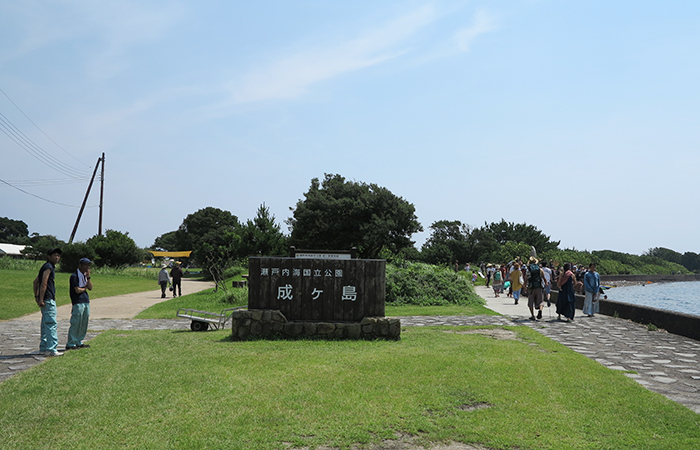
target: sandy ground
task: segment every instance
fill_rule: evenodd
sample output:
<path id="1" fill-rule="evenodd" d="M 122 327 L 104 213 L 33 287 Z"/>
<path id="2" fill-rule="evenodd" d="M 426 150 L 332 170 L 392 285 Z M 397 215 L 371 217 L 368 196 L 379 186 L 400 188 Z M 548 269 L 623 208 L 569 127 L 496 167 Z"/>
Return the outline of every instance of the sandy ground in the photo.
<path id="1" fill-rule="evenodd" d="M 172 298 L 172 297 L 161 298 L 161 292 L 159 288 L 157 290 L 96 299 L 91 299 L 90 304 L 90 319 L 131 319 L 144 310 L 153 305 Z M 214 287 L 214 282 L 209 282 L 182 279 L 182 294 L 184 295 L 193 293 Z M 57 320 L 70 320 L 72 305 L 69 304 L 58 307 L 57 312 Z M 41 322 L 41 311 L 23 316 L 14 320 L 21 320 Z"/>

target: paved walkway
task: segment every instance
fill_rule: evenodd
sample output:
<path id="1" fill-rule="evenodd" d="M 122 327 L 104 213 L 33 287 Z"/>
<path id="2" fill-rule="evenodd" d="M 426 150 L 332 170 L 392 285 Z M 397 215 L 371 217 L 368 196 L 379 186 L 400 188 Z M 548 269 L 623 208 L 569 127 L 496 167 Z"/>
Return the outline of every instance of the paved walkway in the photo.
<path id="1" fill-rule="evenodd" d="M 582 316 L 578 309 L 575 322 L 567 323 L 558 321 L 552 304 L 551 309 L 545 308 L 543 319 L 537 322 L 528 320 L 530 315 L 524 298 L 518 306 L 508 297 L 495 298 L 492 290 L 477 286 L 477 293 L 487 300 L 487 307 L 503 315 L 499 316 L 414 316 L 401 318 L 403 326 L 467 325 L 527 326 L 585 356 L 595 360 L 613 370 L 627 371 L 626 375 L 645 387 L 700 413 L 700 342 L 695 340 L 659 331 L 650 333 L 645 326 L 625 320 L 599 315 L 592 318 Z M 18 372 L 34 366 L 46 358 L 35 353 L 39 340 L 39 318 L 28 321 L 26 317 L 0 322 L 0 382 Z M 189 328 L 189 321 L 176 319 L 144 320 L 98 317 L 93 313 L 87 340 L 97 336 L 100 331 L 111 329 L 132 330 L 151 329 L 180 330 Z M 140 311 L 147 302 L 159 303 L 161 294 L 152 292 L 143 294 L 141 301 L 130 307 Z M 59 315 L 59 343 L 64 345 L 68 329 L 69 311 L 67 315 Z"/>

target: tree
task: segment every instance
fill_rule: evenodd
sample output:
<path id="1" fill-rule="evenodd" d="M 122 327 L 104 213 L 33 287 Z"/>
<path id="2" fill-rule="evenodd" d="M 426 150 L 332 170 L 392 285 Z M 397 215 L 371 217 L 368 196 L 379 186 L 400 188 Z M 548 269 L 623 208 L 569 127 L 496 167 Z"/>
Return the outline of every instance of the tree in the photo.
<path id="1" fill-rule="evenodd" d="M 469 262 L 472 257 L 468 240 L 471 231 L 468 225 L 463 224 L 459 221 L 452 221 L 442 220 L 433 223 L 429 228 L 432 230 L 430 238 L 425 242 L 421 248 L 421 254 L 424 261 L 431 264 L 451 266 L 456 260 L 462 263 Z"/>
<path id="2" fill-rule="evenodd" d="M 321 184 L 317 178 L 312 179 L 309 191 L 304 194 L 305 199 L 297 202 L 296 208 L 290 208 L 294 216 L 286 221 L 291 231 L 290 244 L 300 248 L 313 249 L 346 250 L 356 247 L 361 258 L 376 258 L 384 248 L 395 254 L 414 243 L 410 240 L 411 234 L 423 230 L 415 214 L 415 206 L 386 189 L 375 184 L 347 181 L 340 175 L 325 174 L 325 178 Z"/>
<path id="3" fill-rule="evenodd" d="M 528 225 L 524 223 L 520 224 L 509 223 L 502 219 L 501 222 L 496 223 L 486 224 L 481 228 L 485 232 L 491 234 L 496 241 L 501 244 L 511 241 L 524 243 L 530 246 L 534 246 L 537 252 L 545 252 L 557 249 L 560 241 L 551 241 L 549 236 L 547 236 L 536 227 L 532 225 Z"/>
<path id="4" fill-rule="evenodd" d="M 52 235 L 40 235 L 36 233 L 33 233 L 31 238 L 30 236 L 30 245 L 20 252 L 36 260 L 43 259 L 46 257 L 48 251 L 55 248 L 63 248 L 66 244 L 65 242 Z"/>
<path id="5" fill-rule="evenodd" d="M 120 266 L 136 264 L 142 260 L 144 255 L 134 241 L 128 236 L 128 232 L 124 233 L 114 230 L 106 230 L 105 235 L 97 235 L 87 240 L 86 244 L 94 249 L 96 256 L 95 263 L 99 266 L 120 267 Z"/>
<path id="6" fill-rule="evenodd" d="M 264 203 L 258 209 L 256 216 L 253 220 L 248 220 L 245 225 L 242 225 L 239 230 L 239 234 L 241 239 L 241 246 L 240 251 L 242 255 L 249 255 L 280 256 L 287 253 L 287 238 L 282 234 L 280 225 L 276 224 L 274 215 L 271 215 L 269 210 Z"/>
<path id="7" fill-rule="evenodd" d="M 677 252 L 667 248 L 659 247 L 651 248 L 642 255 L 644 256 L 657 257 L 665 260 L 679 264 L 682 264 L 683 255 Z"/>
<path id="8" fill-rule="evenodd" d="M 228 211 L 212 207 L 207 207 L 189 215 L 185 218 L 176 233 L 177 242 L 188 250 L 192 250 L 192 258 L 202 265 L 204 270 L 212 276 L 218 287 L 223 287 L 222 273 L 225 268 L 240 256 L 240 249 L 241 239 L 237 232 L 239 225 L 237 217 Z"/>
<path id="9" fill-rule="evenodd" d="M 86 243 L 80 242 L 75 242 L 71 244 L 66 244 L 61 247 L 62 251 L 60 262 L 60 271 L 65 272 L 72 272 L 78 269 L 78 261 L 82 258 L 87 258 L 94 262 L 97 258 L 97 255 L 94 249 Z"/>
<path id="10" fill-rule="evenodd" d="M 691 252 L 685 252 L 682 256 L 681 264 L 687 269 L 691 271 L 696 272 L 700 270 L 700 257 L 697 253 Z"/>
<path id="11" fill-rule="evenodd" d="M 156 250 L 167 251 L 174 251 L 191 250 L 187 248 L 183 248 L 178 239 L 177 231 L 171 231 L 160 236 L 156 238 L 150 249 Z"/>
<path id="12" fill-rule="evenodd" d="M 15 220 L 5 217 L 0 217 L 0 243 L 21 244 L 28 244 L 28 227 L 26 223 L 20 220 Z"/>

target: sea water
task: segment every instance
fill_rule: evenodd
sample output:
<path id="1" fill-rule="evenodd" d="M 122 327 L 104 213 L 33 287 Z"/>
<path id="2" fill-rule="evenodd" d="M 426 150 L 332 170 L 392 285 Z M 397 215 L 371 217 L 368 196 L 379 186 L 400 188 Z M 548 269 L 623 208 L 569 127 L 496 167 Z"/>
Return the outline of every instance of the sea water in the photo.
<path id="1" fill-rule="evenodd" d="M 657 283 L 612 288 L 604 291 L 609 300 L 652 307 L 665 310 L 673 311 L 700 316 L 700 281 L 693 281 L 689 282 L 679 282 Z"/>

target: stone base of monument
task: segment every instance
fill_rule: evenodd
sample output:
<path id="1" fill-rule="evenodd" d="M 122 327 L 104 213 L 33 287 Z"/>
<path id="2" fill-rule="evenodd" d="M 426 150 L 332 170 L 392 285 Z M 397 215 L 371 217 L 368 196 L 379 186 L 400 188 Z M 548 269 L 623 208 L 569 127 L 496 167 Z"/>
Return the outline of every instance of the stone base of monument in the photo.
<path id="1" fill-rule="evenodd" d="M 232 323 L 232 339 L 237 341 L 260 338 L 313 339 L 348 339 L 352 340 L 369 339 L 385 339 L 396 340 L 400 339 L 401 324 L 399 319 L 383 317 L 365 317 L 359 322 L 315 322 L 309 321 L 291 322 L 278 310 L 255 309 L 234 311 L 230 319 Z"/>

